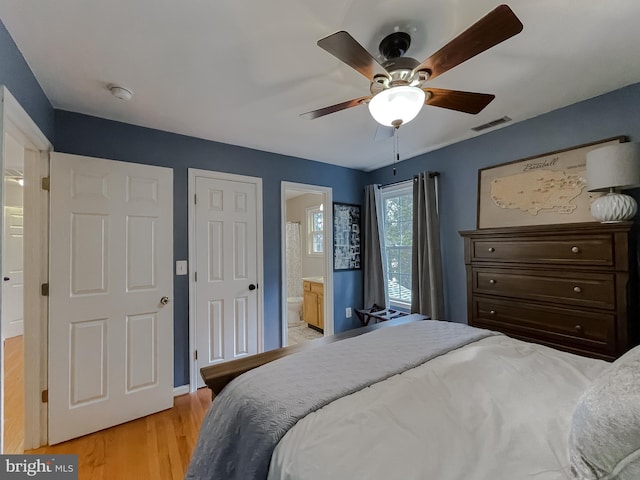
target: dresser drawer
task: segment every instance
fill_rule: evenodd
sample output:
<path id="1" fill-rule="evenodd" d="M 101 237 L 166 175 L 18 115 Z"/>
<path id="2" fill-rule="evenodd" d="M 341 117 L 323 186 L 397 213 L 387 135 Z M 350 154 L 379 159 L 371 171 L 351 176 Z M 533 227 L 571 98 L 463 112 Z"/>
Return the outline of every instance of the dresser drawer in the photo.
<path id="1" fill-rule="evenodd" d="M 547 270 L 505 269 L 472 267 L 472 285 L 473 293 L 496 295 L 546 302 L 560 303 L 572 306 L 612 310 L 616 309 L 615 286 L 615 274 L 603 273 L 582 273 Z"/>
<path id="2" fill-rule="evenodd" d="M 553 344 L 572 346 L 589 351 L 609 355 L 615 355 L 615 315 L 611 314 L 593 313 L 581 310 L 528 303 L 478 296 L 473 296 L 471 325 L 495 330 L 521 337 L 546 341 Z"/>
<path id="3" fill-rule="evenodd" d="M 471 238 L 471 252 L 472 261 L 510 262 L 539 264 L 543 263 L 602 266 L 614 266 L 614 252 L 612 239 L 610 235 L 555 235 L 535 237 L 518 237 L 502 238 L 498 236 L 490 238 Z"/>

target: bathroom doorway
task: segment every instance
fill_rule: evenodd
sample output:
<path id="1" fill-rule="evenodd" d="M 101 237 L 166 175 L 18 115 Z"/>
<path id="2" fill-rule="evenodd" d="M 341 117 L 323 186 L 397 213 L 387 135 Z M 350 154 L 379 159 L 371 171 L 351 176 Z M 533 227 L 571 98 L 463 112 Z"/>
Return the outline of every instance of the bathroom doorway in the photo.
<path id="1" fill-rule="evenodd" d="M 287 182 L 282 182 L 281 199 L 282 241 L 282 330 L 281 340 L 282 346 L 290 345 L 332 334 L 334 330 L 333 320 L 332 233 L 332 189 L 328 187 Z"/>

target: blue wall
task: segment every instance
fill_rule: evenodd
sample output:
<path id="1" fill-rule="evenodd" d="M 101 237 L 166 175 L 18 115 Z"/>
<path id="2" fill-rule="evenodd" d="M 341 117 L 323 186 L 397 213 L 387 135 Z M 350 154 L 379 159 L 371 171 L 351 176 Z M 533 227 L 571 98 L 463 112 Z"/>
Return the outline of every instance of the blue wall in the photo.
<path id="1" fill-rule="evenodd" d="M 0 85 L 6 86 L 11 93 L 39 127 L 45 136 L 53 143 L 54 137 L 54 112 L 50 103 L 25 60 L 2 22 L 0 20 Z"/>
<path id="2" fill-rule="evenodd" d="M 360 204 L 366 177 L 365 172 L 230 145 L 213 142 L 64 111 L 55 110 L 55 151 L 174 168 L 174 260 L 188 259 L 188 168 L 193 168 L 260 177 L 263 183 L 264 287 L 265 349 L 280 347 L 281 329 L 281 212 L 280 208 L 281 181 L 287 181 L 333 187 L 333 201 Z M 188 307 L 188 276 L 175 276 L 174 281 L 174 298 L 175 386 L 189 383 Z M 355 318 L 345 319 L 345 307 L 362 308 L 362 271 L 334 272 L 334 316 L 336 333 L 356 326 Z"/>
<path id="3" fill-rule="evenodd" d="M 463 241 L 458 232 L 462 230 L 472 230 L 476 228 L 477 197 L 477 179 L 478 169 L 497 164 L 507 162 L 621 135 L 628 135 L 632 141 L 640 141 L 640 83 L 569 106 L 399 163 L 397 167 L 397 175 L 393 178 L 390 166 L 370 172 L 368 182 L 382 184 L 409 179 L 417 172 L 427 170 L 440 172 L 440 212 L 447 319 L 458 322 L 466 323 L 466 278 L 463 253 Z M 636 190 L 634 196 L 640 196 Z"/>
<path id="4" fill-rule="evenodd" d="M 265 348 L 279 347 L 281 310 L 280 207 L 280 181 L 288 181 L 333 187 L 334 201 L 361 204 L 364 185 L 370 183 L 388 183 L 405 179 L 422 170 L 440 171 L 441 196 L 440 201 L 447 318 L 459 322 L 466 322 L 466 287 L 462 239 L 457 232 L 476 228 L 477 172 L 480 168 L 620 135 L 627 135 L 634 141 L 640 141 L 640 84 L 631 86 L 399 163 L 393 178 L 391 166 L 367 173 L 300 159 L 217 143 L 53 109 L 4 25 L 0 21 L 0 84 L 5 84 L 47 137 L 53 142 L 57 151 L 174 168 L 174 260 L 188 259 L 187 214 L 187 168 L 198 168 L 261 177 L 263 181 L 264 227 Z M 175 355 L 175 386 L 186 384 L 189 378 L 188 339 L 188 277 L 181 276 L 174 279 Z M 344 318 L 345 307 L 360 307 L 362 300 L 362 271 L 334 272 L 334 315 L 336 332 L 357 326 L 357 320 Z M 634 191 L 636 198 L 640 198 L 640 191 Z"/>

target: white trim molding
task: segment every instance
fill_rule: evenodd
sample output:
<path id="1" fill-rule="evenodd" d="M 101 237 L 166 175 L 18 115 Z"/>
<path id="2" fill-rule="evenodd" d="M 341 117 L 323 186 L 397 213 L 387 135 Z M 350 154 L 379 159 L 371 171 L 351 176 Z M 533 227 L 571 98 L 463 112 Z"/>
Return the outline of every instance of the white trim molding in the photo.
<path id="1" fill-rule="evenodd" d="M 191 385 L 188 384 L 177 387 L 174 387 L 173 392 L 173 394 L 174 398 L 178 396 L 184 395 L 190 393 L 190 386 Z"/>

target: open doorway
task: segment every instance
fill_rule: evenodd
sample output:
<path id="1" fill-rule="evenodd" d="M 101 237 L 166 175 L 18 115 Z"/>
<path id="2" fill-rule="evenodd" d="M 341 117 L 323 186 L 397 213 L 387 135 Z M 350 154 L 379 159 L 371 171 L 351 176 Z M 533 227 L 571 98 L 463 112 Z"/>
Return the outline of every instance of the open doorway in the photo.
<path id="1" fill-rule="evenodd" d="M 24 275 L 23 228 L 24 148 L 22 143 L 7 131 L 4 135 L 3 216 L 3 233 L 2 244 L 3 270 L 1 315 L 2 321 L 1 329 L 4 346 L 3 366 L 4 370 L 4 453 L 23 453 L 24 435 L 24 345 L 23 341 L 24 327 Z"/>
<path id="2" fill-rule="evenodd" d="M 332 228 L 332 189 L 327 187 L 286 182 L 282 182 L 282 290 L 283 294 L 282 305 L 283 316 L 282 329 L 282 346 L 290 345 L 332 334 L 334 329 L 333 320 L 333 286 L 331 254 Z"/>
<path id="3" fill-rule="evenodd" d="M 0 169 L 2 192 L 0 199 L 3 220 L 0 224 L 0 269 L 3 275 L 0 308 L 0 357 L 2 361 L 0 389 L 0 450 L 4 453 L 18 453 L 47 444 L 47 405 L 44 401 L 47 385 L 47 297 L 43 296 L 41 286 L 48 281 L 48 198 L 43 179 L 48 177 L 48 153 L 52 147 L 48 140 L 5 86 L 0 86 Z"/>

